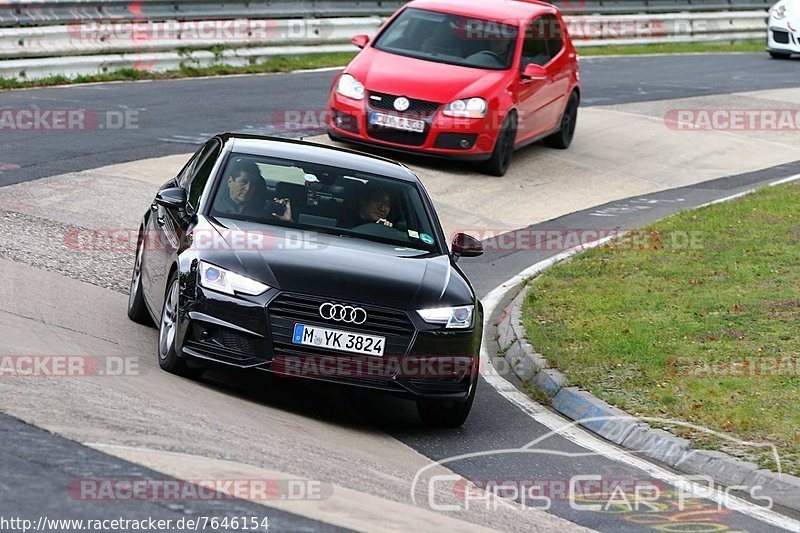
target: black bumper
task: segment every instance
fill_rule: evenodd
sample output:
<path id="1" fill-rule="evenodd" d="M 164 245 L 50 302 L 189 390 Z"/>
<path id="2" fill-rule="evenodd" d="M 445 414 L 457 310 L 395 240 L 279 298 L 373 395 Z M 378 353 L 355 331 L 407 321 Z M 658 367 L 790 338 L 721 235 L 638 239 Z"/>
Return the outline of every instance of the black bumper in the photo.
<path id="1" fill-rule="evenodd" d="M 308 379 L 369 389 L 415 398 L 437 398 L 462 399 L 467 397 L 477 377 L 482 329 L 482 317 L 475 316 L 475 328 L 471 330 L 446 330 L 427 324 L 412 312 L 382 308 L 357 302 L 348 302 L 366 309 L 371 319 L 361 327 L 350 327 L 322 319 L 317 312 L 320 303 L 328 300 L 321 297 L 270 290 L 260 297 L 249 299 L 237 298 L 196 287 L 196 297 L 190 300 L 181 316 L 178 341 L 183 356 L 241 368 L 253 368 L 292 378 Z M 293 344 L 290 339 L 296 323 L 386 337 L 385 353 L 382 357 L 357 355 Z"/>

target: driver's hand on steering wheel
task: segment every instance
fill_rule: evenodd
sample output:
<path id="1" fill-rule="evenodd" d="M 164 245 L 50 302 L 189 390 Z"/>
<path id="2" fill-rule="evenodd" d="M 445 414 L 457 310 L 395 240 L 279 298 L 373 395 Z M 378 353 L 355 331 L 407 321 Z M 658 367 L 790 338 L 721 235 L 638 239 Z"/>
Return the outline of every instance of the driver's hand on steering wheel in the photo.
<path id="1" fill-rule="evenodd" d="M 393 225 L 391 222 L 384 218 L 382 218 L 376 221 L 377 224 L 382 224 L 388 227 L 393 227 Z"/>

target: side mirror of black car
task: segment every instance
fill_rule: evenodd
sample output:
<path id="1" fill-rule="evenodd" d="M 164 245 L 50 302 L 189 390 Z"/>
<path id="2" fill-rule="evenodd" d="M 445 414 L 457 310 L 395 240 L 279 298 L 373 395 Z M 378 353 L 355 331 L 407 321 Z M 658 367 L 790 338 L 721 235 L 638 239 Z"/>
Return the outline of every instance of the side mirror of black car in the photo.
<path id="1" fill-rule="evenodd" d="M 454 236 L 451 247 L 453 259 L 456 260 L 460 257 L 476 257 L 481 255 L 484 253 L 483 244 L 475 238 L 469 235 L 463 233 L 459 233 Z"/>
<path id="2" fill-rule="evenodd" d="M 179 187 L 174 187 L 160 190 L 155 197 L 155 203 L 163 207 L 168 208 L 175 209 L 179 211 L 185 211 L 186 209 L 188 199 L 186 189 Z"/>

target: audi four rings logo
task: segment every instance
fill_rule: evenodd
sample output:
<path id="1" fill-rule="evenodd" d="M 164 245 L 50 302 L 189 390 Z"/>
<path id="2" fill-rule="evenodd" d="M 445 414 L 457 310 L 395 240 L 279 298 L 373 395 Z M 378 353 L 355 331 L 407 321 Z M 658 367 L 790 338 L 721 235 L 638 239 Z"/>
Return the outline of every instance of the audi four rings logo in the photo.
<path id="1" fill-rule="evenodd" d="M 330 303 L 325 303 L 320 306 L 319 311 L 320 316 L 325 319 L 355 324 L 359 325 L 364 323 L 367 319 L 367 313 L 363 308 Z"/>

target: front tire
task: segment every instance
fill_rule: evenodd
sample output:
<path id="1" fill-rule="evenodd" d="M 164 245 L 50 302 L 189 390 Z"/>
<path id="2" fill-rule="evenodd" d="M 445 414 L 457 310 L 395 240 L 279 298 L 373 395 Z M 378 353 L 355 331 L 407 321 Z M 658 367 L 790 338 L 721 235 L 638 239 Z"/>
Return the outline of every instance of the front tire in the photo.
<path id="1" fill-rule="evenodd" d="M 490 159 L 483 163 L 482 170 L 486 173 L 490 175 L 501 177 L 505 175 L 510 165 L 513 158 L 514 147 L 516 140 L 517 128 L 516 117 L 512 112 L 505 120 L 498 135 L 493 152 Z"/>
<path id="2" fill-rule="evenodd" d="M 577 120 L 579 101 L 577 94 L 573 92 L 570 96 L 560 123 L 559 131 L 551 135 L 544 139 L 544 145 L 558 149 L 568 149 L 574 136 Z"/>
<path id="3" fill-rule="evenodd" d="M 781 60 L 783 60 L 790 59 L 791 55 L 792 54 L 786 53 L 776 52 L 770 51 L 769 54 L 772 59 Z"/>
<path id="4" fill-rule="evenodd" d="M 151 317 L 146 307 L 143 295 L 142 280 L 142 272 L 144 248 L 145 245 L 143 232 L 140 230 L 137 242 L 137 246 L 135 262 L 131 280 L 127 313 L 129 319 L 140 324 L 150 326 L 154 325 Z"/>
<path id="5" fill-rule="evenodd" d="M 170 276 L 159 326 L 158 346 L 159 366 L 165 371 L 188 378 L 197 378 L 203 374 L 204 369 L 200 368 L 189 367 L 184 359 L 179 357 L 176 349 L 179 307 L 179 278 L 177 270 Z"/>
<path id="6" fill-rule="evenodd" d="M 476 381 L 468 398 L 462 401 L 448 400 L 417 400 L 417 408 L 419 416 L 426 425 L 437 428 L 457 428 L 461 427 L 469 416 L 475 396 L 477 385 Z"/>

